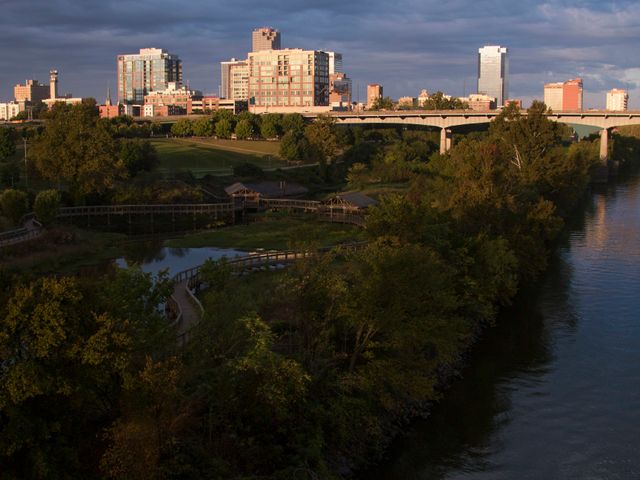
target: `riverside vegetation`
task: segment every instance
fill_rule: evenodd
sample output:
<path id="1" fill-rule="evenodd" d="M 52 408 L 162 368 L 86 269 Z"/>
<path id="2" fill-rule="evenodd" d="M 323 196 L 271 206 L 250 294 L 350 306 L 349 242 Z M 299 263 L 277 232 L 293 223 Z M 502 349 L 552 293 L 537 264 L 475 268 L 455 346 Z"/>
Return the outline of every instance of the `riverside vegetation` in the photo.
<path id="1" fill-rule="evenodd" d="M 587 189 L 590 171 L 597 162 L 598 144 L 592 141 L 570 142 L 567 128 L 544 118 L 545 105 L 534 103 L 526 118 L 510 107 L 484 133 L 468 135 L 445 156 L 438 154 L 429 134 L 413 131 L 337 131 L 329 120 L 320 121 L 335 146 L 321 151 L 317 177 L 332 181 L 345 177 L 350 185 L 366 189 L 389 183 L 405 187 L 380 197 L 380 204 L 369 212 L 366 233 L 370 244 L 360 252 L 335 250 L 282 271 L 235 277 L 224 261 L 206 264 L 201 275 L 212 286 L 201 295 L 206 312 L 185 348 L 179 349 L 156 308 L 171 290 L 165 275 L 155 278 L 130 268 L 101 278 L 35 277 L 0 277 L 0 446 L 1 478 L 22 478 L 239 479 L 344 478 L 375 459 L 408 419 L 425 413 L 483 328 L 493 323 L 497 310 L 511 300 L 522 283 L 534 280 L 545 268 L 548 254 L 567 217 Z M 637 141 L 622 142 L 627 159 L 638 155 Z M 293 248 L 315 248 L 315 238 L 293 240 Z M 337 144 L 343 149 L 340 162 L 333 162 Z"/>

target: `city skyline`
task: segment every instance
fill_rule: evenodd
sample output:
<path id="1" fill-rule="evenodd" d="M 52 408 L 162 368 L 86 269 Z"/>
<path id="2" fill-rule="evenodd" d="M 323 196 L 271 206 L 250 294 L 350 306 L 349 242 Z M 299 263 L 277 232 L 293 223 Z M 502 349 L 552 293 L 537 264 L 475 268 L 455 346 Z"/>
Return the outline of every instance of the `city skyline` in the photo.
<path id="1" fill-rule="evenodd" d="M 516 5 L 502 0 L 492 1 L 479 13 L 470 2 L 461 0 L 446 3 L 402 1 L 390 7 L 380 2 L 353 2 L 347 5 L 333 1 L 325 2 L 322 10 L 306 6 L 307 2 L 281 3 L 277 6 L 250 8 L 255 2 L 243 1 L 230 5 L 221 5 L 212 13 L 206 2 L 193 1 L 186 5 L 166 0 L 158 2 L 141 1 L 129 6 L 126 19 L 114 1 L 104 1 L 90 10 L 78 8 L 75 0 L 25 1 L 3 1 L 0 41 L 9 46 L 0 64 L 0 100 L 11 100 L 14 85 L 33 78 L 45 83 L 50 69 L 55 68 L 61 72 L 60 93 L 72 92 L 76 96 L 92 96 L 102 103 L 108 86 L 116 87 L 116 55 L 151 47 L 167 49 L 183 60 L 185 83 L 205 92 L 217 94 L 220 77 L 220 61 L 233 57 L 242 58 L 251 50 L 251 32 L 257 27 L 270 26 L 282 32 L 282 47 L 338 51 L 344 55 L 344 70 L 353 80 L 353 99 L 365 101 L 367 83 L 381 83 L 392 98 L 418 94 L 422 88 L 457 95 L 475 93 L 478 48 L 484 45 L 503 45 L 509 48 L 510 75 L 509 96 L 529 101 L 543 98 L 543 84 L 581 76 L 584 80 L 584 108 L 604 108 L 606 91 L 616 88 L 629 90 L 629 108 L 640 108 L 640 68 L 634 64 L 633 46 L 640 38 L 640 30 L 636 26 L 640 6 L 628 1 L 606 4 L 591 2 L 532 2 Z"/>

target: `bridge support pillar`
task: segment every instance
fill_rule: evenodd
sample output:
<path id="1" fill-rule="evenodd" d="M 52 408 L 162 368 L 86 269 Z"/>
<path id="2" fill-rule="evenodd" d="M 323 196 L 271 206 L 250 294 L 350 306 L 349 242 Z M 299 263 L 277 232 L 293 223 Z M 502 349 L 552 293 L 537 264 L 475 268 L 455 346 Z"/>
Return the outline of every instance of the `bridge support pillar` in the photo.
<path id="1" fill-rule="evenodd" d="M 440 154 L 444 154 L 451 149 L 453 142 L 453 138 L 451 130 L 445 128 L 441 128 L 440 141 Z"/>
<path id="2" fill-rule="evenodd" d="M 608 142 L 609 138 L 608 131 L 606 128 L 600 131 L 600 161 L 606 165 L 608 161 Z"/>

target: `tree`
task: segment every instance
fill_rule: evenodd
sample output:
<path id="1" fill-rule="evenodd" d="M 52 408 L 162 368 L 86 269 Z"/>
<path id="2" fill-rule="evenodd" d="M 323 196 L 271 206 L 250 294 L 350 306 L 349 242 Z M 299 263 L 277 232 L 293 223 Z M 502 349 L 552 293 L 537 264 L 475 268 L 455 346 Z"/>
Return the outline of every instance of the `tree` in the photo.
<path id="1" fill-rule="evenodd" d="M 223 139 L 227 139 L 231 138 L 232 126 L 231 122 L 228 119 L 224 118 L 218 121 L 217 121 L 215 125 L 215 129 L 216 137 Z"/>
<path id="2" fill-rule="evenodd" d="M 337 140 L 335 126 L 335 119 L 329 116 L 321 115 L 316 120 L 305 128 L 305 137 L 309 143 L 310 149 L 314 159 L 321 163 L 330 162 L 336 153 L 337 147 Z"/>
<path id="3" fill-rule="evenodd" d="M 282 118 L 280 114 L 265 114 L 262 118 L 260 128 L 261 136 L 265 139 L 271 139 L 276 138 L 280 136 L 282 131 Z"/>
<path id="4" fill-rule="evenodd" d="M 469 108 L 467 103 L 462 102 L 460 99 L 445 96 L 443 92 L 437 91 L 429 96 L 422 107 L 423 109 L 428 110 L 449 110 L 462 109 Z"/>
<path id="5" fill-rule="evenodd" d="M 370 109 L 371 110 L 392 110 L 394 106 L 393 100 L 389 96 L 385 97 L 379 97 L 375 99 Z"/>
<path id="6" fill-rule="evenodd" d="M 120 146 L 119 158 L 126 167 L 130 177 L 136 176 L 139 172 L 152 170 L 158 165 L 159 161 L 155 147 L 148 140 L 136 139 L 121 141 Z"/>
<path id="7" fill-rule="evenodd" d="M 0 209 L 5 217 L 9 218 L 14 225 L 18 225 L 20 220 L 28 211 L 28 197 L 25 192 L 13 189 L 5 189 L 0 195 Z"/>
<path id="8" fill-rule="evenodd" d="M 16 149 L 12 129 L 0 127 L 0 161 L 2 161 L 14 154 Z"/>
<path id="9" fill-rule="evenodd" d="M 286 132 L 282 138 L 280 146 L 280 155 L 285 159 L 292 162 L 297 161 L 302 161 L 308 156 L 309 144 L 304 135 L 294 130 L 291 130 Z"/>
<path id="10" fill-rule="evenodd" d="M 171 130 L 171 134 L 175 136 L 183 137 L 192 136 L 193 134 L 193 127 L 192 122 L 188 119 L 181 119 L 172 125 Z"/>
<path id="11" fill-rule="evenodd" d="M 243 140 L 251 138 L 253 134 L 253 127 L 250 121 L 246 119 L 243 119 L 238 122 L 235 129 L 236 139 Z"/>
<path id="12" fill-rule="evenodd" d="M 305 122 L 304 118 L 301 114 L 297 113 L 293 113 L 291 114 L 283 114 L 281 122 L 283 131 L 286 133 L 292 131 L 296 133 L 304 133 Z"/>
<path id="13" fill-rule="evenodd" d="M 34 211 L 38 220 L 47 226 L 55 221 L 60 205 L 61 198 L 59 192 L 56 190 L 46 190 L 39 192 L 34 201 Z"/>
<path id="14" fill-rule="evenodd" d="M 48 115 L 49 119 L 44 130 L 36 137 L 31 151 L 35 166 L 39 174 L 45 179 L 56 182 L 61 186 L 62 182 L 67 183 L 77 203 L 88 193 L 101 193 L 114 186 L 116 181 L 126 177 L 127 173 L 124 163 L 119 159 L 117 145 L 107 124 L 98 121 L 98 115 L 95 106 L 88 103 L 71 106 L 59 104 L 54 105 Z"/>
<path id="15" fill-rule="evenodd" d="M 211 118 L 199 118 L 201 119 L 194 120 L 192 124 L 193 136 L 205 137 L 212 136 L 214 131 L 214 126 L 213 122 Z"/>

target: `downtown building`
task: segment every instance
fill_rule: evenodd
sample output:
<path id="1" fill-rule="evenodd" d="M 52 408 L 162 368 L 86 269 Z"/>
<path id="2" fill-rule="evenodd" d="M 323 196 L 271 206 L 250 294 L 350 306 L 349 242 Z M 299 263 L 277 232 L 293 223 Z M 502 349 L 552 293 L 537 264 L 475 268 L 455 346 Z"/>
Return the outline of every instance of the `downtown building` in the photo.
<path id="1" fill-rule="evenodd" d="M 247 60 L 239 60 L 232 58 L 231 60 L 221 62 L 220 98 L 231 100 L 248 100 L 249 68 Z"/>
<path id="2" fill-rule="evenodd" d="M 145 116 L 189 115 L 194 113 L 194 109 L 202 111 L 203 107 L 202 105 L 203 94 L 199 91 L 191 91 L 185 86 L 179 85 L 174 82 L 169 82 L 168 87 L 163 90 L 157 90 L 149 92 L 144 98 L 144 106 L 143 111 Z"/>
<path id="3" fill-rule="evenodd" d="M 367 107 L 368 109 L 372 108 L 375 102 L 379 99 L 383 97 L 383 86 L 379 84 L 376 83 L 372 84 L 367 84 Z"/>
<path id="4" fill-rule="evenodd" d="M 40 84 L 38 80 L 26 80 L 24 85 L 18 84 L 14 86 L 14 98 L 17 103 L 21 102 L 38 103 L 50 98 L 50 90 L 49 85 Z"/>
<path id="5" fill-rule="evenodd" d="M 508 81 L 509 71 L 508 48 L 500 46 L 484 46 L 478 50 L 478 76 L 477 93 L 486 95 L 495 98 L 497 107 L 502 107 L 505 101 L 508 97 Z"/>
<path id="6" fill-rule="evenodd" d="M 292 49 L 281 49 L 279 50 L 266 50 L 249 53 L 248 63 L 249 71 L 249 83 L 248 87 L 249 109 L 252 113 L 306 111 L 329 111 L 329 55 L 325 52 L 312 50 Z"/>
<path id="7" fill-rule="evenodd" d="M 281 50 L 281 35 L 279 31 L 270 27 L 262 27 L 260 28 L 256 28 L 252 33 L 252 52 L 256 52 L 266 50 Z"/>
<path id="8" fill-rule="evenodd" d="M 544 104 L 553 111 L 582 111 L 583 107 L 583 83 L 581 77 L 563 82 L 549 83 L 544 85 Z"/>
<path id="9" fill-rule="evenodd" d="M 169 53 L 163 49 L 151 48 L 140 49 L 138 54 L 117 55 L 118 81 L 118 95 L 119 103 L 127 103 L 142 104 L 145 96 L 151 92 L 166 90 L 171 82 L 181 86 L 182 80 L 182 63 L 178 56 Z"/>
<path id="10" fill-rule="evenodd" d="M 626 90 L 618 89 L 613 89 L 606 93 L 606 110 L 611 111 L 627 111 L 628 107 L 628 102 L 629 98 L 628 94 Z"/>

